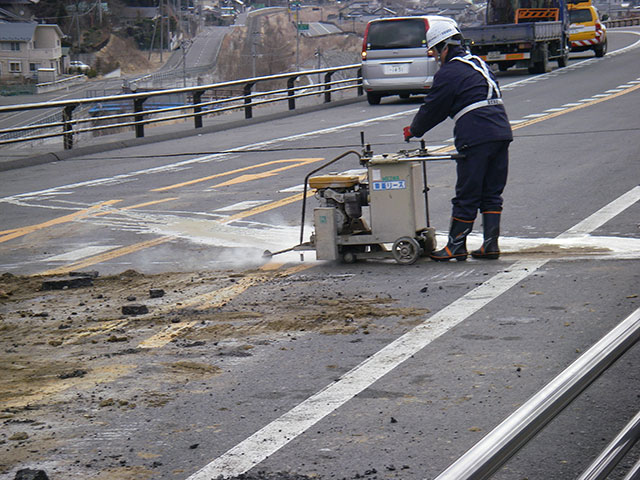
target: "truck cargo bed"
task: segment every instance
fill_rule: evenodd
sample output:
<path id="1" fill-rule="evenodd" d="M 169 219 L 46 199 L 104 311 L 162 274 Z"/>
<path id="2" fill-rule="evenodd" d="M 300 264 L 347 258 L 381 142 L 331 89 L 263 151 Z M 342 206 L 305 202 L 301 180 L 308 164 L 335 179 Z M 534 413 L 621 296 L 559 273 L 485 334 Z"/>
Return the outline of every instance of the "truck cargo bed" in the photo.
<path id="1" fill-rule="evenodd" d="M 517 24 L 486 25 L 474 27 L 463 27 L 461 31 L 464 37 L 473 41 L 475 45 L 488 45 L 507 44 L 517 42 L 537 42 L 558 39 L 562 37 L 562 22 L 557 21 L 555 22 L 523 23 Z"/>

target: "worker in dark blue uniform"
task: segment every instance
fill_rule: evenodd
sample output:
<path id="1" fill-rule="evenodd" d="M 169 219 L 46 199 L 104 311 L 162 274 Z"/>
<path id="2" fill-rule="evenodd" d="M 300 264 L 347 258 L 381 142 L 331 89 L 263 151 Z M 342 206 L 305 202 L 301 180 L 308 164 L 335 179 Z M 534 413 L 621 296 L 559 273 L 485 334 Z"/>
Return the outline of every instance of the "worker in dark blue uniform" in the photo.
<path id="1" fill-rule="evenodd" d="M 470 55 L 462 46 L 462 37 L 455 21 L 432 23 L 427 33 L 427 44 L 437 52 L 441 66 L 434 78 L 433 85 L 409 127 L 404 128 L 404 136 L 406 141 L 413 137 L 420 137 L 450 116 L 455 122 L 454 133 L 456 149 L 465 157 L 457 160 L 457 178 L 448 243 L 443 249 L 431 253 L 430 258 L 439 261 L 454 259 L 461 261 L 467 259 L 466 237 L 471 232 L 478 210 L 483 214 L 484 241 L 480 249 L 470 252 L 474 258 L 487 259 L 497 259 L 499 255 L 498 239 L 503 201 L 502 194 L 506 184 L 508 168 L 508 147 L 513 138 L 511 127 L 504 108 L 498 84 L 485 62 L 478 57 Z"/>

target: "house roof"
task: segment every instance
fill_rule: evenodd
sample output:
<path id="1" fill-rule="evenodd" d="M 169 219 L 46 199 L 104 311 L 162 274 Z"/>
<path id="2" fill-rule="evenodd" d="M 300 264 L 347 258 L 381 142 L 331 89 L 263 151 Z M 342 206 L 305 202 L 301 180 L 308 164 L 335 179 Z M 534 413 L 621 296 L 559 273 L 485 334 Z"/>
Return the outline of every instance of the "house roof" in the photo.
<path id="1" fill-rule="evenodd" d="M 158 7 L 124 7 L 122 10 L 124 18 L 135 19 L 139 17 L 151 19 L 155 18 L 158 14 Z"/>
<path id="2" fill-rule="evenodd" d="M 18 41 L 27 42 L 33 39 L 36 28 L 50 27 L 56 30 L 60 37 L 65 36 L 57 24 L 39 24 L 31 22 L 6 22 L 4 23 L 0 22 L 0 41 Z"/>
<path id="3" fill-rule="evenodd" d="M 26 42 L 32 39 L 37 25 L 36 23 L 20 22 L 6 22 L 8 23 L 3 23 L 0 29 L 0 40 L 5 41 L 21 41 Z"/>

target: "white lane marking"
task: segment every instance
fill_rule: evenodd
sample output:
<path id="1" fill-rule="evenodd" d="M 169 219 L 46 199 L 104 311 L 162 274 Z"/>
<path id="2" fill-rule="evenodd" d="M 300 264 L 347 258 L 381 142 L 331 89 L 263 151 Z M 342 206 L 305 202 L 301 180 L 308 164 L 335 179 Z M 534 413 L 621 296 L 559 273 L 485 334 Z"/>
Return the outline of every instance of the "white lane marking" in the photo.
<path id="1" fill-rule="evenodd" d="M 257 200 L 253 201 L 245 201 L 214 210 L 216 212 L 239 211 L 246 210 L 269 202 L 271 200 Z"/>
<path id="2" fill-rule="evenodd" d="M 633 204 L 640 201 L 640 186 L 637 186 L 585 219 L 556 238 L 563 239 L 578 236 L 582 236 L 594 231 L 605 223 L 610 219 L 613 218 Z"/>
<path id="3" fill-rule="evenodd" d="M 524 118 L 536 118 L 543 117 L 548 115 L 548 113 L 540 113 L 536 114 L 530 114 L 523 117 Z"/>
<path id="4" fill-rule="evenodd" d="M 112 245 L 108 246 L 89 246 L 85 247 L 69 252 L 62 254 L 56 255 L 45 259 L 46 262 L 71 262 L 79 260 L 90 256 L 99 254 L 109 250 L 114 249 L 120 247 L 120 245 Z"/>
<path id="5" fill-rule="evenodd" d="M 340 378 L 249 437 L 192 475 L 186 480 L 208 480 L 212 478 L 237 476 L 248 471 L 371 385 L 442 335 L 460 323 L 547 263 L 548 259 L 518 261 L 435 314 L 370 357 Z M 584 235 L 613 218 L 640 199 L 640 186 L 634 188 L 562 234 L 558 238 L 579 233 Z"/>
<path id="6" fill-rule="evenodd" d="M 303 192 L 304 190 L 304 186 L 303 184 L 299 184 L 288 188 L 282 189 L 277 192 L 282 193 L 292 193 Z"/>
<path id="7" fill-rule="evenodd" d="M 568 103 L 561 106 L 564 107 L 572 107 L 579 106 L 582 104 L 580 103 Z"/>
<path id="8" fill-rule="evenodd" d="M 558 108 L 552 108 L 544 110 L 544 112 L 557 112 L 566 110 L 566 108 L 556 107 Z"/>

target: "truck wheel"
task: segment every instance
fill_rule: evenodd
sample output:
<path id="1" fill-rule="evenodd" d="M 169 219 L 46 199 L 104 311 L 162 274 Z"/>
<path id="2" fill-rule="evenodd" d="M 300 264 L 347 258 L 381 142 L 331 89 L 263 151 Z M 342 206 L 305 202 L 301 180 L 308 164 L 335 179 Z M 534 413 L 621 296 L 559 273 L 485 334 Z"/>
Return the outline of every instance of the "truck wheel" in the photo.
<path id="1" fill-rule="evenodd" d="M 380 94 L 373 93 L 371 92 L 367 92 L 367 100 L 370 105 L 379 105 L 381 101 L 381 97 L 382 98 Z"/>
<path id="2" fill-rule="evenodd" d="M 605 38 L 605 41 L 600 44 L 599 44 L 594 47 L 595 55 L 597 57 L 603 57 L 607 52 L 607 41 Z"/>
<path id="3" fill-rule="evenodd" d="M 563 36 L 563 38 L 560 55 L 557 60 L 558 66 L 559 68 L 563 68 L 567 66 L 569 57 L 570 47 L 568 38 Z"/>
<path id="4" fill-rule="evenodd" d="M 563 68 L 567 66 L 568 62 L 568 53 L 566 53 L 559 57 L 557 61 L 558 65 L 559 68 Z"/>
<path id="5" fill-rule="evenodd" d="M 545 44 L 540 44 L 537 48 L 538 52 L 534 55 L 532 51 L 532 55 L 536 60 L 531 65 L 528 69 L 529 73 L 534 74 L 539 74 L 546 73 L 548 68 L 548 46 Z"/>

